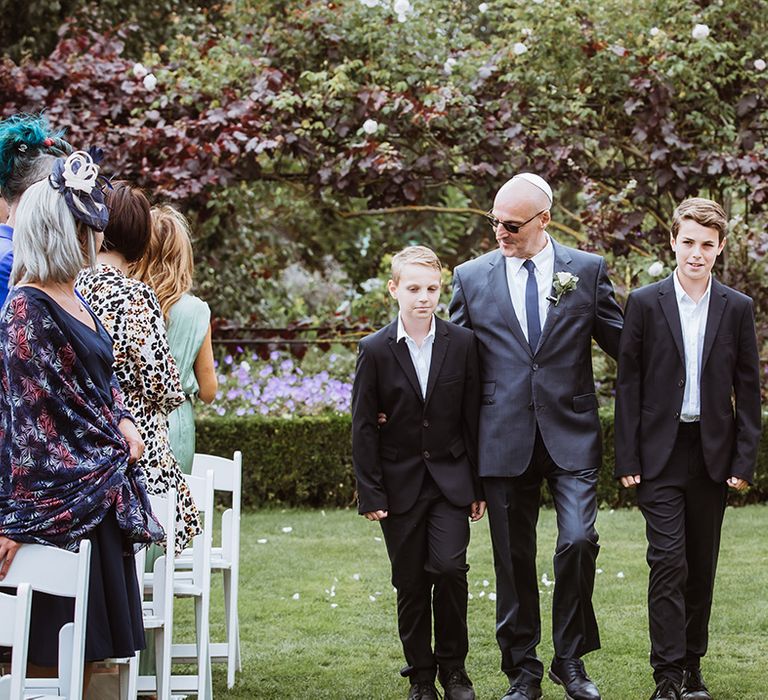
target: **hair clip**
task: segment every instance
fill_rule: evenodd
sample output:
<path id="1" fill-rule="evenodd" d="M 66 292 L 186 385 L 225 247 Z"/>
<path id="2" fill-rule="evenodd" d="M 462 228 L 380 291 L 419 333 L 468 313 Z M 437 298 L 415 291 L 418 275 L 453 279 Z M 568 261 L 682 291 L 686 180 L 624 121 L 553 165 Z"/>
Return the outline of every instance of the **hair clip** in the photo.
<path id="1" fill-rule="evenodd" d="M 27 151 L 27 144 L 23 143 L 22 143 L 18 145 L 17 148 L 22 153 Z"/>

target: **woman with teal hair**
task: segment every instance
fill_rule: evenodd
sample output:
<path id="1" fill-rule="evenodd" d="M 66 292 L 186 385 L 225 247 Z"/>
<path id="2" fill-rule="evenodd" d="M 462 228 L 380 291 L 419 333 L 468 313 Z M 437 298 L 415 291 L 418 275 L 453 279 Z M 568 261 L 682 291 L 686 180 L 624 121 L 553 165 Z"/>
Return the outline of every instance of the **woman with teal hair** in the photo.
<path id="1" fill-rule="evenodd" d="M 71 154 L 73 150 L 70 144 L 63 139 L 63 131 L 53 131 L 45 116 L 20 114 L 0 121 L 0 195 L 8 206 L 8 218 L 5 224 L 0 224 L 0 306 L 3 305 L 8 294 L 9 280 L 13 262 L 12 241 L 16 210 L 22 194 L 34 183 L 48 177 L 57 158 Z"/>

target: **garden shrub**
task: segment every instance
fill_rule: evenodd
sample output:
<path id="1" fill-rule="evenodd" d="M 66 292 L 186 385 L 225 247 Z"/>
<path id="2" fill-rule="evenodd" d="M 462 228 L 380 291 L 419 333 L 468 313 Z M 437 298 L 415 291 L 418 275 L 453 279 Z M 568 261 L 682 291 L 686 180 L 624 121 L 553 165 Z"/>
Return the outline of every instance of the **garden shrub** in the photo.
<path id="1" fill-rule="evenodd" d="M 248 507 L 277 506 L 308 507 L 355 507 L 354 484 L 351 450 L 351 417 L 347 415 L 285 418 L 255 416 L 198 418 L 197 423 L 197 452 L 229 456 L 237 449 L 243 451 L 243 504 Z M 635 503 L 632 492 L 620 488 L 613 477 L 613 473 L 612 410 L 603 408 L 601 414 L 604 436 L 604 465 L 598 481 L 598 502 L 601 507 L 619 507 Z M 768 437 L 765 430 L 760 446 L 754 486 L 744 495 L 731 494 L 730 501 L 733 505 L 768 500 Z M 552 502 L 545 487 L 542 491 L 543 502 L 548 506 Z"/>

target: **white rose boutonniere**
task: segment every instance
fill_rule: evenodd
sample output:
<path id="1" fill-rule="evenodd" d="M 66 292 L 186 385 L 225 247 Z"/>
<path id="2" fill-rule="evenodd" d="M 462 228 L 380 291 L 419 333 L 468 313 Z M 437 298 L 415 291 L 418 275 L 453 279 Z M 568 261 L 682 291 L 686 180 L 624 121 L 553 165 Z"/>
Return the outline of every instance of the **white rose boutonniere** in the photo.
<path id="1" fill-rule="evenodd" d="M 555 296 L 548 296 L 547 299 L 555 305 L 553 306 L 557 306 L 563 295 L 576 289 L 579 279 L 579 277 L 568 272 L 558 272 L 554 274 L 553 285 Z"/>

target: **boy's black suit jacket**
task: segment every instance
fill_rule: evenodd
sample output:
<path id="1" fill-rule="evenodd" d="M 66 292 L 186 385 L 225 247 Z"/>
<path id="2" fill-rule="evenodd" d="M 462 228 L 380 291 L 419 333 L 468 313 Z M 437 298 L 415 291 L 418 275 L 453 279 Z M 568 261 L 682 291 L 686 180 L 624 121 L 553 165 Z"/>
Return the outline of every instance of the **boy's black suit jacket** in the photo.
<path id="1" fill-rule="evenodd" d="M 382 510 L 401 514 L 411 508 L 419 495 L 425 475 L 428 471 L 444 496 L 455 506 L 466 506 L 480 497 L 480 488 L 476 478 L 476 446 L 480 391 L 478 362 L 474 334 L 469 330 L 435 318 L 435 334 L 426 397 L 422 399 L 418 377 L 405 341 L 397 342 L 397 320 L 360 342 L 352 399 L 352 444 L 360 513 Z M 387 415 L 387 422 L 379 427 L 376 416 L 381 412 Z"/>
<path id="2" fill-rule="evenodd" d="M 639 474 L 645 479 L 653 479 L 663 471 L 675 444 L 686 379 L 682 330 L 673 280 L 671 276 L 661 281 L 636 290 L 628 298 L 619 350 L 616 392 L 615 428 L 616 477 Z M 760 372 L 752 300 L 712 278 L 700 373 L 701 410 L 700 419 L 701 439 L 706 469 L 713 481 L 722 482 L 733 476 L 752 481 L 761 429 Z"/>

